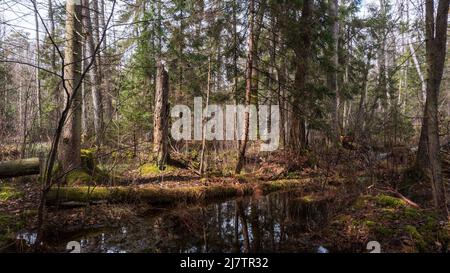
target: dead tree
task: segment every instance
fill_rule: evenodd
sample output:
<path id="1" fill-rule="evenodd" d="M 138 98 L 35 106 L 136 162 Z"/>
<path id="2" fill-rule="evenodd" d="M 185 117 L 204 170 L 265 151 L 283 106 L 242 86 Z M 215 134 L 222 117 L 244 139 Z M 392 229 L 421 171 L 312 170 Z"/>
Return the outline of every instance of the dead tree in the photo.
<path id="1" fill-rule="evenodd" d="M 153 152 L 155 153 L 158 167 L 162 170 L 168 159 L 168 132 L 169 110 L 169 104 L 168 100 L 169 96 L 169 83 L 168 74 L 163 65 L 160 61 L 157 65 L 156 90 L 155 91 L 155 107 L 153 125 L 154 125 L 153 140 Z"/>

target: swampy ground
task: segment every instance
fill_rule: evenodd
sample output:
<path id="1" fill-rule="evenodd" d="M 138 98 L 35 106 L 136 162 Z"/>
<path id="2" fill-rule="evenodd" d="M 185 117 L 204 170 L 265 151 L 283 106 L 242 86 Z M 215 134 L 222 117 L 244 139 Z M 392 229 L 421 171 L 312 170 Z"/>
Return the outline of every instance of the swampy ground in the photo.
<path id="1" fill-rule="evenodd" d="M 255 154 L 249 156 L 244 174 L 236 176 L 225 168 L 217 168 L 201 178 L 191 166 L 181 164 L 170 166 L 161 172 L 152 164 L 137 164 L 136 159 L 130 158 L 115 165 L 101 165 L 95 157 L 95 151 L 84 151 L 86 168 L 70 173 L 70 183 L 52 189 L 48 198 L 44 241 L 38 250 L 49 252 L 65 252 L 68 241 L 79 241 L 83 252 L 317 252 L 321 246 L 331 252 L 368 252 L 367 245 L 368 241 L 378 241 L 383 252 L 447 252 L 450 238 L 450 227 L 434 214 L 428 184 L 415 174 L 408 161 L 400 162 L 389 156 L 380 158 L 342 149 L 338 153 L 293 155 L 282 153 L 263 156 Z M 2 252 L 30 252 L 36 237 L 37 206 L 40 196 L 40 187 L 37 177 L 25 177 L 0 181 L 0 243 Z"/>

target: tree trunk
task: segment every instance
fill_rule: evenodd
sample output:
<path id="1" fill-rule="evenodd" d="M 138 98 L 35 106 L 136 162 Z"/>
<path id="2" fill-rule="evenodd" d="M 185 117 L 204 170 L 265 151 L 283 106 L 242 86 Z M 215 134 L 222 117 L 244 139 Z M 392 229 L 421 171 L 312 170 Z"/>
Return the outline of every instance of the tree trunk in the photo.
<path id="1" fill-rule="evenodd" d="M 206 140 L 205 123 L 206 117 L 203 117 L 202 122 L 202 145 L 200 159 L 200 164 L 199 171 L 202 176 L 204 172 L 204 160 L 206 145 Z M 209 104 L 210 92 L 211 71 L 211 59 L 209 58 L 208 68 L 207 87 L 206 102 L 205 113 L 207 113 Z"/>
<path id="2" fill-rule="evenodd" d="M 249 4 L 250 6 L 249 30 L 248 43 L 247 63 L 246 80 L 246 85 L 245 104 L 246 106 L 250 105 L 251 101 L 252 81 L 253 59 L 254 55 L 253 50 L 253 39 L 254 17 L 255 13 L 254 4 L 254 0 L 250 0 Z M 235 173 L 238 174 L 240 173 L 243 167 L 245 159 L 245 155 L 248 142 L 250 121 L 250 110 L 245 112 L 244 121 L 244 137 L 240 147 L 237 164 L 235 169 Z"/>
<path id="3" fill-rule="evenodd" d="M 82 28 L 81 20 L 82 16 L 82 7 L 79 0 L 68 0 L 66 4 L 67 15 L 66 24 L 66 42 L 64 64 L 65 62 L 65 71 L 64 83 L 66 87 L 68 99 L 73 97 L 62 134 L 61 145 L 59 152 L 59 159 L 62 168 L 62 172 L 66 173 L 70 170 L 81 167 L 81 156 L 80 152 L 81 146 L 81 92 L 76 92 L 75 88 L 79 85 L 81 78 L 82 36 L 81 38 Z"/>
<path id="4" fill-rule="evenodd" d="M 103 76 L 106 75 L 110 75 L 111 70 L 109 64 L 106 63 L 108 58 L 107 47 L 107 36 L 106 34 L 104 38 L 103 36 L 102 46 L 103 58 L 101 58 L 99 63 L 102 74 L 102 79 L 104 82 L 104 86 L 103 101 L 105 104 L 105 118 L 108 122 L 112 120 L 114 111 L 112 103 L 112 98 L 111 78 Z M 106 27 L 105 6 L 105 0 L 100 0 L 100 27 L 103 31 Z"/>
<path id="5" fill-rule="evenodd" d="M 301 99 L 307 97 L 306 82 L 306 76 L 308 72 L 308 67 L 311 44 L 311 28 L 309 27 L 312 8 L 312 1 L 308 0 L 304 0 L 301 21 L 302 25 L 306 26 L 300 35 L 301 35 L 301 46 L 297 47 L 295 52 L 296 56 L 296 70 L 294 83 L 296 91 L 295 91 L 292 105 L 293 111 L 291 120 L 291 124 L 290 130 L 289 143 L 291 148 L 295 150 L 302 150 L 307 148 L 306 125 L 306 114 L 301 106 Z"/>
<path id="6" fill-rule="evenodd" d="M 417 159 L 418 167 L 425 171 L 431 183 L 434 204 L 439 214 L 443 217 L 448 217 L 448 212 L 445 185 L 442 176 L 442 170 L 440 158 L 440 150 L 438 109 L 439 91 L 444 67 L 446 48 L 447 22 L 449 7 L 449 0 L 440 0 L 437 11 L 436 22 L 434 16 L 434 0 L 427 0 L 425 5 L 426 13 L 426 46 L 427 68 L 428 79 L 427 80 L 427 96 L 425 106 L 424 115 Z"/>
<path id="7" fill-rule="evenodd" d="M 40 162 L 39 158 L 31 158 L 27 159 L 16 160 L 10 161 L 0 162 L 0 180 L 5 178 L 22 176 L 38 174 L 40 173 Z"/>
<path id="8" fill-rule="evenodd" d="M 42 130 L 42 102 L 41 87 L 40 72 L 39 74 L 40 68 L 39 70 L 41 57 L 40 54 L 40 49 L 39 28 L 39 22 L 37 6 L 37 2 L 38 1 L 34 0 L 35 14 L 35 25 L 36 29 L 35 33 L 36 37 L 36 53 L 35 58 L 37 67 L 36 67 L 35 71 L 36 89 L 36 93 L 38 112 L 38 124 L 39 128 L 38 131 Z"/>
<path id="9" fill-rule="evenodd" d="M 169 94 L 169 83 L 168 74 L 164 67 L 163 63 L 158 63 L 157 66 L 156 89 L 155 100 L 154 125 L 153 142 L 153 151 L 156 155 L 157 164 L 161 170 L 164 169 L 164 165 L 166 164 L 168 157 L 168 133 L 169 111 L 169 104 L 168 100 Z"/>
<path id="10" fill-rule="evenodd" d="M 332 121 L 331 127 L 332 131 L 331 140 L 336 146 L 339 142 L 340 132 L 339 112 L 340 96 L 338 86 L 338 82 L 337 71 L 339 64 L 338 56 L 339 38 L 339 32 L 338 9 L 338 0 L 329 0 L 329 14 L 331 22 L 332 45 L 331 60 L 332 67 L 328 73 L 327 80 L 328 87 L 334 94 L 331 107 L 331 116 L 332 114 L 331 123 Z"/>
<path id="11" fill-rule="evenodd" d="M 103 133 L 103 111 L 102 96 L 100 88 L 100 84 L 101 80 L 99 74 L 100 68 L 99 63 L 99 59 L 94 55 L 96 46 L 94 42 L 94 33 L 99 32 L 93 30 L 93 26 L 92 26 L 90 9 L 89 4 L 89 0 L 83 0 L 83 20 L 85 32 L 85 40 L 87 44 L 87 56 L 93 59 L 93 64 L 89 72 L 91 83 L 92 100 L 93 104 L 94 120 L 95 141 L 98 145 L 101 142 Z M 94 14 L 96 11 L 94 8 Z"/>

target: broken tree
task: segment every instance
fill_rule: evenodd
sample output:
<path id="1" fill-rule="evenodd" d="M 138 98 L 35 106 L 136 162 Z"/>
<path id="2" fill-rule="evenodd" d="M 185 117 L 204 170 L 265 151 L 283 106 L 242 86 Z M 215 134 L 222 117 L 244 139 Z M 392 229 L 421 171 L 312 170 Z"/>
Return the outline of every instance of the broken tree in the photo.
<path id="1" fill-rule="evenodd" d="M 157 165 L 162 170 L 167 161 L 168 157 L 168 133 L 169 111 L 169 104 L 168 100 L 169 94 L 169 83 L 168 74 L 164 67 L 163 63 L 158 63 L 157 66 L 156 89 L 155 92 L 155 101 L 153 142 L 153 151 L 156 155 Z"/>

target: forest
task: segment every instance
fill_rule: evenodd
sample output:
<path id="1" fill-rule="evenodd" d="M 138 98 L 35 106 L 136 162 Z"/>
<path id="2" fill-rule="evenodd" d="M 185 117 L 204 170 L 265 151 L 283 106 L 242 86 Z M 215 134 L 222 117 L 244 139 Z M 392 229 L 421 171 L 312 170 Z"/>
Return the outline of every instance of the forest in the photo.
<path id="1" fill-rule="evenodd" d="M 450 85 L 449 0 L 1 0 L 0 5 L 0 253 L 34 252 L 155 253 L 248 253 L 273 252 L 320 253 L 417 252 L 450 253 L 449 183 L 450 179 Z"/>

